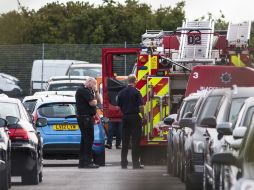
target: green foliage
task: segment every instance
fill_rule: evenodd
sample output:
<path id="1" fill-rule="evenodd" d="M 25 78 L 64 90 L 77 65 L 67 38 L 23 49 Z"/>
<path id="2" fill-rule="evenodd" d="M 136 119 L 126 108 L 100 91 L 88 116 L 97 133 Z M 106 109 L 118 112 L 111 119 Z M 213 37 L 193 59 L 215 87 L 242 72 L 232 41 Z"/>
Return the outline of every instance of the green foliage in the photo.
<path id="1" fill-rule="evenodd" d="M 65 4 L 57 2 L 50 3 L 36 11 L 21 7 L 18 12 L 11 12 L 0 15 L 0 23 L 2 27 L 0 29 L 0 44 L 19 44 L 30 43 L 34 44 L 43 43 L 55 43 L 59 44 L 70 43 L 80 44 L 103 43 L 123 43 L 126 41 L 129 43 L 140 43 L 141 35 L 148 29 L 175 30 L 177 26 L 180 26 L 184 18 L 185 14 L 183 10 L 184 6 L 184 2 L 177 3 L 175 7 L 164 7 L 154 11 L 147 4 L 141 3 L 137 0 L 126 0 L 124 4 L 117 3 L 113 0 L 103 0 L 103 4 L 96 6 L 87 2 L 68 2 Z"/>

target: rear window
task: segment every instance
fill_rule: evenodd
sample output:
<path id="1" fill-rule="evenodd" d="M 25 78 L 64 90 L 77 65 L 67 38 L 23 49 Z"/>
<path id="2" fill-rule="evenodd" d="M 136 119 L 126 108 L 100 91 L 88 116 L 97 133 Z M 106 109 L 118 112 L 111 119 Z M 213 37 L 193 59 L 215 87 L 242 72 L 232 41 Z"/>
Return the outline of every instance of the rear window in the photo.
<path id="1" fill-rule="evenodd" d="M 83 84 L 79 83 L 66 83 L 64 84 L 50 84 L 48 88 L 48 91 L 75 91 Z"/>
<path id="2" fill-rule="evenodd" d="M 68 75 L 73 76 L 87 76 L 96 78 L 97 77 L 102 75 L 102 68 L 100 67 L 77 67 L 73 68 L 70 68 Z"/>
<path id="3" fill-rule="evenodd" d="M 202 109 L 200 112 L 197 123 L 199 126 L 203 118 L 210 117 L 216 117 L 217 113 L 219 109 L 219 105 L 221 100 L 223 96 L 212 96 L 208 97 L 205 101 L 204 106 L 203 104 Z"/>
<path id="4" fill-rule="evenodd" d="M 44 105 L 38 109 L 38 113 L 43 117 L 52 118 L 61 118 L 66 117 L 72 115 L 76 115 L 76 105 L 73 103 L 53 103 L 55 104 L 50 104 Z"/>
<path id="5" fill-rule="evenodd" d="M 20 118 L 20 113 L 19 109 L 18 104 L 13 103 L 1 102 L 0 103 L 0 118 L 6 119 L 6 116 L 13 116 L 19 118 Z"/>
<path id="6" fill-rule="evenodd" d="M 30 113 L 32 113 L 34 110 L 37 100 L 29 100 L 31 101 L 27 101 L 23 103 L 24 106 L 26 110 Z"/>

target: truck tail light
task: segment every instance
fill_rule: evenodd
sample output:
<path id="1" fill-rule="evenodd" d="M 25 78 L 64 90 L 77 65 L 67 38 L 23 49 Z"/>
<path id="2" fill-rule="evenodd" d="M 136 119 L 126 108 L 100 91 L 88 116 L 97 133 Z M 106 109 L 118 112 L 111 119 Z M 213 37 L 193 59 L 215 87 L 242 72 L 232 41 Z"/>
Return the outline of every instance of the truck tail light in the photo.
<path id="1" fill-rule="evenodd" d="M 11 140 L 20 140 L 27 141 L 29 140 L 28 135 L 28 133 L 25 129 L 21 128 L 11 128 L 10 130 L 9 128 L 10 134 L 10 136 L 9 134 Z"/>

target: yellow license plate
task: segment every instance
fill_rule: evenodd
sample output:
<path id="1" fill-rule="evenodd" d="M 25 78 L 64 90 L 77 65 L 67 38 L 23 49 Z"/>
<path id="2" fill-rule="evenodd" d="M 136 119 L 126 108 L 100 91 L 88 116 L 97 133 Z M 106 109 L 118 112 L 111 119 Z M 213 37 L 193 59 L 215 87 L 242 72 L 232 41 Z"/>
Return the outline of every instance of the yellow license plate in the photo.
<path id="1" fill-rule="evenodd" d="M 55 124 L 57 125 L 53 125 L 53 129 L 57 131 L 71 131 L 78 130 L 79 129 L 78 125 L 74 124 Z"/>

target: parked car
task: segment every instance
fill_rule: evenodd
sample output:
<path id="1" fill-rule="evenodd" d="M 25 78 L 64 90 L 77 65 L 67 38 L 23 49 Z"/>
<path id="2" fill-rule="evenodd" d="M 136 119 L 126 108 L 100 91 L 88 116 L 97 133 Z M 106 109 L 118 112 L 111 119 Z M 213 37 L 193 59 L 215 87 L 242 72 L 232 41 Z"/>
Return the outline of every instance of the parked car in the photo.
<path id="1" fill-rule="evenodd" d="M 204 146 L 204 174 L 203 189 L 212 189 L 214 186 L 214 189 L 219 189 L 222 184 L 220 182 L 220 178 L 225 174 L 222 170 L 221 166 L 212 164 L 211 162 L 211 158 L 215 153 L 220 152 L 225 150 L 225 136 L 232 135 L 232 130 L 237 120 L 239 112 L 244 103 L 246 99 L 254 95 L 254 87 L 236 87 L 229 90 L 216 90 L 210 94 L 210 97 L 215 96 L 223 95 L 223 97 L 220 108 L 214 117 L 207 117 L 203 118 L 200 124 L 201 128 L 206 128 L 206 130 L 203 130 L 203 136 L 205 137 Z"/>
<path id="2" fill-rule="evenodd" d="M 33 63 L 31 75 L 31 88 L 30 93 L 32 94 L 37 91 L 46 89 L 45 88 L 45 86 L 50 77 L 58 75 L 65 75 L 70 65 L 80 64 L 89 63 L 85 61 L 73 60 L 54 60 L 46 59 L 44 60 L 34 60 Z"/>
<path id="3" fill-rule="evenodd" d="M 0 94 L 3 93 L 7 94 L 8 96 L 19 97 L 22 95 L 22 89 L 18 86 L 16 81 L 11 79 L 10 77 L 6 77 L 5 75 L 1 74 L 0 75 Z"/>
<path id="4" fill-rule="evenodd" d="M 77 121 L 76 114 L 76 105 L 75 98 L 70 96 L 60 95 L 51 95 L 40 98 L 37 102 L 35 109 L 34 116 L 36 123 L 39 124 L 38 130 L 39 130 L 43 138 L 44 145 L 43 146 L 43 151 L 44 155 L 54 156 L 59 155 L 64 155 L 67 159 L 69 155 L 75 155 L 79 154 L 80 140 L 81 136 Z M 98 114 L 95 116 L 94 135 L 93 151 L 94 157 L 94 162 L 100 165 L 105 165 L 105 149 L 104 145 L 105 143 L 104 130 L 101 119 Z"/>
<path id="5" fill-rule="evenodd" d="M 81 86 L 84 84 L 84 81 L 80 80 L 59 80 L 57 81 L 49 81 L 45 89 L 47 91 L 75 91 Z"/>
<path id="6" fill-rule="evenodd" d="M 97 78 L 95 77 L 102 76 L 102 65 L 100 64 L 88 63 L 90 64 L 76 64 L 70 65 L 70 66 L 66 73 L 67 76 L 87 76 Z"/>
<path id="7" fill-rule="evenodd" d="M 252 190 L 254 187 L 254 153 L 253 154 L 254 146 L 254 121 L 253 114 L 251 118 L 251 123 L 246 132 L 243 139 L 242 146 L 240 147 L 239 154 L 238 156 L 233 155 L 232 152 L 222 152 L 214 154 L 211 160 L 212 163 L 218 165 L 229 166 L 233 165 L 239 168 L 238 175 L 237 175 L 239 180 L 233 185 L 232 190 Z"/>
<path id="8" fill-rule="evenodd" d="M 225 147 L 223 152 L 226 151 L 230 151 L 234 156 L 238 156 L 240 147 L 241 147 L 243 138 L 245 133 L 250 125 L 252 117 L 254 113 L 254 97 L 250 97 L 244 101 L 244 103 L 238 115 L 235 125 L 232 124 L 232 127 L 233 133 L 234 134 L 225 136 L 225 143 L 222 145 Z M 221 169 L 221 175 L 217 183 L 219 183 L 221 187 L 225 190 L 230 190 L 235 183 L 236 183 L 238 176 L 239 169 L 238 169 L 234 166 L 223 166 L 222 164 Z M 222 133 L 224 131 L 221 131 L 220 126 L 216 129 Z M 231 126 L 230 122 L 226 125 Z"/>
<path id="9" fill-rule="evenodd" d="M 42 144 L 40 135 L 37 130 L 33 125 L 32 121 L 21 102 L 19 99 L 17 99 L 6 97 L 2 97 L 0 100 L 0 117 L 7 121 L 8 127 L 10 133 L 11 145 L 11 176 L 21 176 L 22 182 L 25 184 L 37 184 L 43 180 L 43 176 L 42 169 L 43 171 L 42 148 Z"/>
<path id="10" fill-rule="evenodd" d="M 0 118 L 0 190 L 6 190 L 10 188 L 11 184 L 11 143 L 9 136 L 9 132 L 7 124 L 7 122 L 4 118 Z M 1 95 L 0 97 L 2 97 Z"/>
<path id="11" fill-rule="evenodd" d="M 172 126 L 169 130 L 168 136 L 167 159 L 167 169 L 168 173 L 172 173 L 173 176 L 183 175 L 181 174 L 182 166 L 181 159 L 182 157 L 181 152 L 180 137 L 182 133 L 182 132 L 177 121 L 184 117 L 188 117 L 188 113 L 190 118 L 192 116 L 190 115 L 194 112 L 194 108 L 201 94 L 199 93 L 193 93 L 193 94 L 183 99 L 182 103 L 178 112 L 176 119 L 173 123 L 170 122 L 173 122 L 169 120 L 170 116 L 164 120 L 164 123 Z"/>

